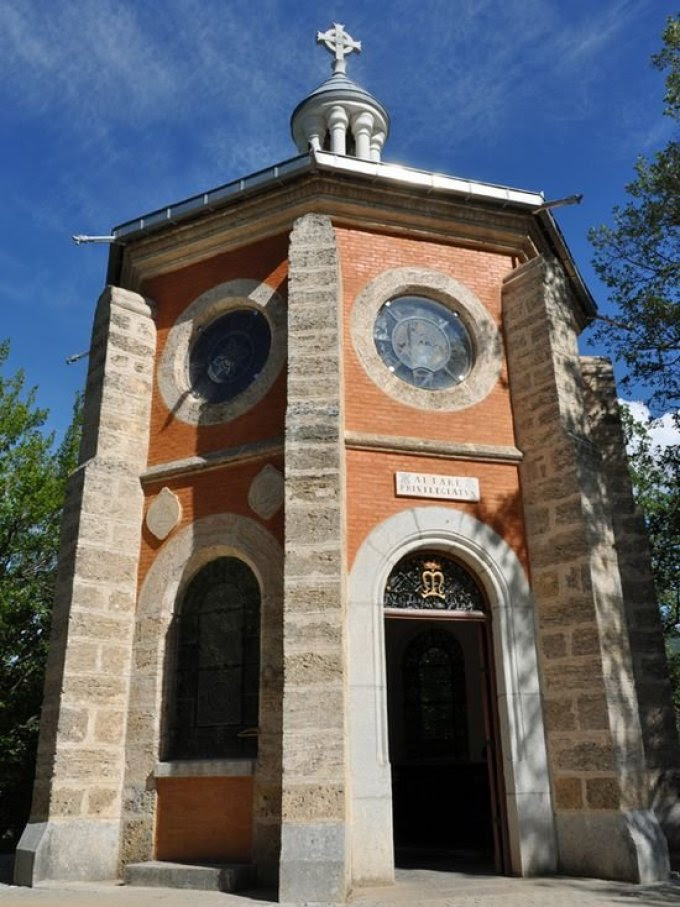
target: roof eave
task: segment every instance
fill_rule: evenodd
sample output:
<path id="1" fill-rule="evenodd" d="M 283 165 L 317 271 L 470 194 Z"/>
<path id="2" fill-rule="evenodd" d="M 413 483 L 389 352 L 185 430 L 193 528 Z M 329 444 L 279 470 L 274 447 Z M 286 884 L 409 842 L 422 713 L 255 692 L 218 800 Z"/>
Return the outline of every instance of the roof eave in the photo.
<path id="1" fill-rule="evenodd" d="M 172 227 L 183 221 L 199 216 L 203 211 L 215 211 L 246 195 L 264 191 L 306 173 L 319 170 L 340 175 L 345 174 L 371 181 L 459 197 L 467 201 L 497 205 L 535 215 L 549 244 L 567 272 L 587 322 L 595 316 L 597 307 L 580 274 L 562 234 L 550 210 L 544 209 L 545 198 L 541 192 L 473 181 L 385 162 L 369 162 L 346 156 L 311 149 L 309 153 L 292 158 L 265 169 L 114 227 L 112 233 L 116 238 L 111 254 L 109 273 L 113 274 L 121 248 L 146 236 Z"/>

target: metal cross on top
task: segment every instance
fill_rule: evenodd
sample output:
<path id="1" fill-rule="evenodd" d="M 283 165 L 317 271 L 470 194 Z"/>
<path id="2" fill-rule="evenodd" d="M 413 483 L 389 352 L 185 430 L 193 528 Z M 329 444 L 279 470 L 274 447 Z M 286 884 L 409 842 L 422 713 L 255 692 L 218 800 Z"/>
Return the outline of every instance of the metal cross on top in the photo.
<path id="1" fill-rule="evenodd" d="M 354 51 L 361 52 L 361 41 L 356 41 L 346 32 L 343 24 L 334 23 L 332 27 L 325 32 L 317 32 L 316 42 L 323 44 L 330 53 L 334 54 L 335 59 L 332 64 L 333 73 L 346 73 L 346 62 L 345 57 Z"/>

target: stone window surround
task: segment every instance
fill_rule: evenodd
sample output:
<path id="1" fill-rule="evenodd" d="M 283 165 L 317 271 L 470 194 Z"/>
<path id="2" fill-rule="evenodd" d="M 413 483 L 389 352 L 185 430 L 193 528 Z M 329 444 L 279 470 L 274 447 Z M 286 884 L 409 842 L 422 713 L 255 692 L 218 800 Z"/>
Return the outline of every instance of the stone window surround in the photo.
<path id="1" fill-rule="evenodd" d="M 165 404 L 175 418 L 192 425 L 211 425 L 233 420 L 257 404 L 269 390 L 280 373 L 285 361 L 287 351 L 286 332 L 287 322 L 286 307 L 280 295 L 266 283 L 244 278 L 239 278 L 222 283 L 203 293 L 184 310 L 169 332 L 158 370 L 158 387 Z M 198 332 L 221 315 L 239 308 L 258 309 L 267 320 L 271 334 L 271 345 L 268 358 L 260 374 L 245 390 L 234 398 L 221 403 L 207 404 L 192 392 L 189 380 L 189 356 L 191 347 Z"/>
<path id="2" fill-rule="evenodd" d="M 193 576 L 208 562 L 220 556 L 233 556 L 241 559 L 253 570 L 261 589 L 261 594 L 260 737 L 270 736 L 276 719 L 270 708 L 271 693 L 262 693 L 268 678 L 279 670 L 276 637 L 281 621 L 283 554 L 280 544 L 268 531 L 253 519 L 228 513 L 201 518 L 175 534 L 162 546 L 140 589 L 135 636 L 145 644 L 138 651 L 131 679 L 130 714 L 145 717 L 137 725 L 134 752 L 129 753 L 125 787 L 129 799 L 139 800 L 138 790 L 145 790 L 147 777 L 243 776 L 252 774 L 257 788 L 259 776 L 280 773 L 280 766 L 269 764 L 271 758 L 261 751 L 255 760 L 182 760 L 158 762 L 162 746 L 164 704 L 168 702 L 168 678 L 166 648 L 169 627 L 176 607 Z M 255 859 L 272 860 L 267 852 L 258 852 L 258 825 L 269 822 L 266 816 L 255 815 L 256 843 Z M 150 848 L 155 808 L 151 802 L 142 819 L 148 826 Z M 123 861 L 152 858 L 152 852 L 127 854 L 123 846 Z M 142 817 L 127 815 L 122 822 L 137 824 Z"/>
<path id="3" fill-rule="evenodd" d="M 169 760 L 157 763 L 154 772 L 154 778 L 222 777 L 246 777 L 254 775 L 256 759 L 252 758 L 232 758 L 226 759 Z"/>
<path id="4" fill-rule="evenodd" d="M 558 862 L 540 689 L 534 605 L 526 575 L 514 551 L 491 528 L 454 507 L 424 506 L 402 510 L 375 527 L 360 547 L 348 578 L 349 740 L 352 814 L 355 818 L 351 830 L 352 883 L 389 882 L 394 874 L 390 766 L 388 745 L 383 590 L 391 570 L 401 558 L 420 549 L 438 549 L 459 559 L 475 574 L 489 602 L 501 743 L 501 763 L 504 776 L 510 867 L 512 874 L 529 875 L 554 872 Z"/>
<path id="5" fill-rule="evenodd" d="M 140 594 L 139 615 L 144 613 L 148 599 L 148 585 L 156 589 L 163 580 L 167 581 L 164 592 L 161 618 L 164 628 L 159 641 L 163 650 L 164 669 L 161 683 L 163 691 L 157 740 L 160 753 L 164 748 L 163 734 L 166 711 L 171 699 L 171 687 L 174 674 L 171 663 L 172 653 L 167 651 L 168 635 L 171 623 L 191 581 L 207 564 L 221 557 L 233 557 L 243 561 L 253 572 L 261 589 L 261 623 L 264 618 L 264 609 L 272 594 L 267 595 L 266 590 L 281 584 L 273 574 L 270 557 L 274 552 L 264 537 L 266 530 L 254 524 L 262 534 L 262 543 L 249 542 L 244 532 L 240 540 L 238 528 L 233 532 L 225 532 L 220 544 L 215 538 L 215 544 L 199 548 L 183 559 L 185 544 L 176 536 L 177 543 L 168 545 L 152 566 Z M 242 758 L 161 760 L 157 765 L 177 767 L 176 771 L 167 769 L 173 775 L 182 771 L 189 771 L 189 764 L 195 764 L 197 774 L 203 773 L 197 766 L 221 763 L 223 769 L 232 774 L 234 764 L 242 762 L 244 767 L 248 764 L 258 762 L 255 757 Z M 199 523 L 217 525 L 231 517 L 235 527 L 252 521 L 248 518 L 225 514 L 202 519 Z M 181 579 L 177 582 L 171 582 L 177 569 L 181 570 Z M 168 568 L 170 559 L 174 562 L 173 567 Z M 258 544 L 262 544 L 262 552 L 258 552 Z M 183 554 L 174 555 L 175 548 Z M 263 556 L 263 552 L 268 550 L 268 556 Z"/>
<path id="6" fill-rule="evenodd" d="M 503 361 L 502 339 L 495 323 L 477 295 L 458 280 L 438 270 L 413 266 L 386 270 L 369 282 L 355 298 L 350 317 L 350 331 L 355 352 L 370 378 L 382 391 L 399 402 L 421 409 L 436 411 L 455 411 L 474 405 L 487 396 L 499 379 Z M 405 295 L 418 295 L 433 299 L 458 313 L 472 340 L 475 361 L 469 374 L 460 384 L 445 389 L 429 390 L 411 386 L 390 372 L 380 357 L 373 338 L 373 326 L 379 310 L 389 299 Z"/>

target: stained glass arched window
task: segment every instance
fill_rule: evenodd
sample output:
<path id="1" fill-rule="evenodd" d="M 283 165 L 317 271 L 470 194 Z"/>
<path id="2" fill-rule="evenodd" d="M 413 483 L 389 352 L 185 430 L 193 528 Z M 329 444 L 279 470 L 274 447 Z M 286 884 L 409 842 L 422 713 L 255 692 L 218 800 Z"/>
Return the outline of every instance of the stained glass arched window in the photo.
<path id="1" fill-rule="evenodd" d="M 468 738 L 464 655 L 461 645 L 453 635 L 443 630 L 430 629 L 417 636 L 408 646 L 403 656 L 404 710 L 404 726 L 406 750 L 409 758 L 428 759 L 449 759 L 466 760 L 468 756 Z"/>
<path id="2" fill-rule="evenodd" d="M 233 557 L 223 557 L 210 562 L 197 573 L 188 585 L 175 620 L 175 661 L 167 759 L 214 758 L 255 755 L 257 743 L 256 731 L 258 720 L 260 645 L 260 589 L 252 570 L 242 561 Z"/>

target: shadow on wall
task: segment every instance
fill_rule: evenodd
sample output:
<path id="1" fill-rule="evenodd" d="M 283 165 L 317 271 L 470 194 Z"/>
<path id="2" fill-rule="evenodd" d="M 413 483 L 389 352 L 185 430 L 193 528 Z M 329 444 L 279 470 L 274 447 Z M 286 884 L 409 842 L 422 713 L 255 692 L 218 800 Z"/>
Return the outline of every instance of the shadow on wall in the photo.
<path id="1" fill-rule="evenodd" d="M 514 699 L 508 700 L 508 709 L 512 710 L 517 733 L 514 741 L 504 741 L 507 749 L 516 744 L 517 752 L 503 752 L 504 784 L 508 783 L 508 772 L 512 773 L 511 778 L 519 774 L 536 779 L 544 776 L 546 767 L 543 754 L 547 751 L 549 767 L 552 762 L 548 745 L 551 715 L 543 694 L 544 685 L 538 604 L 532 590 L 528 596 L 529 611 L 513 621 L 512 629 L 515 657 L 505 666 L 516 673 L 511 681 L 514 692 L 541 693 L 532 707 L 526 700 L 520 712 Z M 492 507 L 482 499 L 478 506 L 478 519 L 487 526 L 491 526 L 501 537 L 508 538 L 507 527 L 515 527 L 520 539 L 525 538 L 522 496 L 519 490 L 495 500 Z M 542 823 L 523 822 L 521 828 L 522 844 L 522 868 L 526 868 L 527 858 L 534 867 L 548 867 L 555 855 L 554 840 Z M 515 577 L 515 584 L 530 583 L 530 577 L 522 571 L 522 582 L 515 576 L 523 566 L 510 546 L 497 546 L 493 553 L 497 566 L 505 577 Z M 498 648 L 500 629 L 492 618 L 491 627 L 494 650 Z M 543 753 L 530 741 L 536 741 L 539 734 L 543 739 L 545 749 Z M 555 792 L 551 783 L 553 809 Z M 497 693 L 500 686 L 501 678 L 497 678 Z M 528 867 L 529 876 L 537 871 Z M 513 599 L 513 589 L 509 588 L 509 594 Z M 546 869 L 539 868 L 541 874 Z"/>
<path id="2" fill-rule="evenodd" d="M 596 436 L 590 432 L 589 411 L 603 404 L 598 395 L 589 400 L 576 345 L 577 327 L 560 271 L 537 261 L 526 266 L 524 275 L 507 287 L 505 326 L 508 337 L 513 410 L 517 441 L 525 456 L 520 468 L 523 504 L 531 569 L 549 758 L 562 852 L 562 870 L 629 878 L 660 845 L 651 815 L 645 824 L 615 811 L 648 809 L 649 803 L 626 611 L 623 600 L 607 476 Z M 623 837 L 604 852 L 598 839 L 607 822 L 616 822 L 623 836 L 636 841 L 636 857 L 626 853 Z"/>

